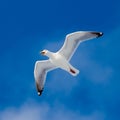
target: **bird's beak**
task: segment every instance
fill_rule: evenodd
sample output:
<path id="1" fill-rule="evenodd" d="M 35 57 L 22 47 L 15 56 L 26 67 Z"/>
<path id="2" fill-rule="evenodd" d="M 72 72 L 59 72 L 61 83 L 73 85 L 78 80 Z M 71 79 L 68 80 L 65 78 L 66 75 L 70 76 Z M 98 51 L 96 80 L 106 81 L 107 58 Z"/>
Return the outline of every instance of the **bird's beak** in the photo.
<path id="1" fill-rule="evenodd" d="M 40 52 L 41 55 L 45 55 L 45 52 L 43 51 Z"/>

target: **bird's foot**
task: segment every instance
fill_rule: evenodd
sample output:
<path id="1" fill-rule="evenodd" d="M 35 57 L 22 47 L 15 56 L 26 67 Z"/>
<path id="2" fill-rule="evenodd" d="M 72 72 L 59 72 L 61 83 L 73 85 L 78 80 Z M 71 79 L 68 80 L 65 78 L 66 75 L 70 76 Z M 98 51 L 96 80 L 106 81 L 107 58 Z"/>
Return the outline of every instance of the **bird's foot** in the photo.
<path id="1" fill-rule="evenodd" d="M 73 76 L 77 76 L 75 75 L 79 74 L 79 70 L 75 69 L 71 69 L 70 67 L 70 72 Z"/>

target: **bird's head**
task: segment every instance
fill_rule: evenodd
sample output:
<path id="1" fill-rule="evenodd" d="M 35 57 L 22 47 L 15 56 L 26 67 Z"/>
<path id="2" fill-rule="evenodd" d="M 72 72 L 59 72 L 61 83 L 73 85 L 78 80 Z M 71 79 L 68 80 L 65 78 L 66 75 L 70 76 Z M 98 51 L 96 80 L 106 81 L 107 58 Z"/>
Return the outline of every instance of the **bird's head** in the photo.
<path id="1" fill-rule="evenodd" d="M 46 56 L 46 55 L 48 51 L 49 50 L 43 50 L 39 53 L 42 55 Z"/>

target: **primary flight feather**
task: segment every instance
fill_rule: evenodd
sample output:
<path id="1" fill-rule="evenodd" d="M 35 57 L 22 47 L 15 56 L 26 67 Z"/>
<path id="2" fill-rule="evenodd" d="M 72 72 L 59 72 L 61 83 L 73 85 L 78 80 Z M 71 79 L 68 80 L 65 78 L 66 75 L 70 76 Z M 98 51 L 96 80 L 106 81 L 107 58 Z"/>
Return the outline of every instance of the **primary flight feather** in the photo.
<path id="1" fill-rule="evenodd" d="M 64 43 L 61 49 L 58 51 L 54 53 L 47 50 L 45 50 L 41 51 L 41 54 L 46 56 L 50 58 L 48 60 L 36 61 L 34 70 L 34 74 L 38 95 L 41 95 L 43 90 L 46 78 L 47 72 L 54 69 L 59 68 L 60 68 L 70 73 L 71 75 L 76 76 L 79 72 L 79 70 L 78 70 L 72 66 L 69 62 L 72 56 L 79 45 L 80 43 L 85 41 L 88 40 L 95 38 L 97 38 L 103 35 L 103 33 L 102 32 L 98 32 L 82 31 L 77 31 L 79 32 L 74 32 L 67 35 Z"/>

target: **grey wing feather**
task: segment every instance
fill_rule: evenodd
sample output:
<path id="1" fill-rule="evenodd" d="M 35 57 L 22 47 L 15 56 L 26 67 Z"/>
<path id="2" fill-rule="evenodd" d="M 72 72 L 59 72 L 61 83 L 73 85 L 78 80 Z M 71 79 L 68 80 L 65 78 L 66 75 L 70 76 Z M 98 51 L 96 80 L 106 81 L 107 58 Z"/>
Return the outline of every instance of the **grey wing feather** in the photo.
<path id="1" fill-rule="evenodd" d="M 34 74 L 36 84 L 37 92 L 38 90 L 38 95 L 42 95 L 41 94 L 43 90 L 46 78 L 46 76 L 47 72 L 53 69 L 55 69 L 55 66 L 49 61 L 51 60 L 44 60 L 42 61 L 38 61 L 35 63 Z"/>
<path id="2" fill-rule="evenodd" d="M 81 42 L 91 39 L 101 36 L 102 36 L 103 33 L 99 32 L 95 32 L 83 31 L 77 31 L 79 32 L 75 32 L 67 35 L 64 43 L 62 47 L 58 52 L 59 53 L 64 56 L 67 60 L 70 60 L 75 51 Z"/>

